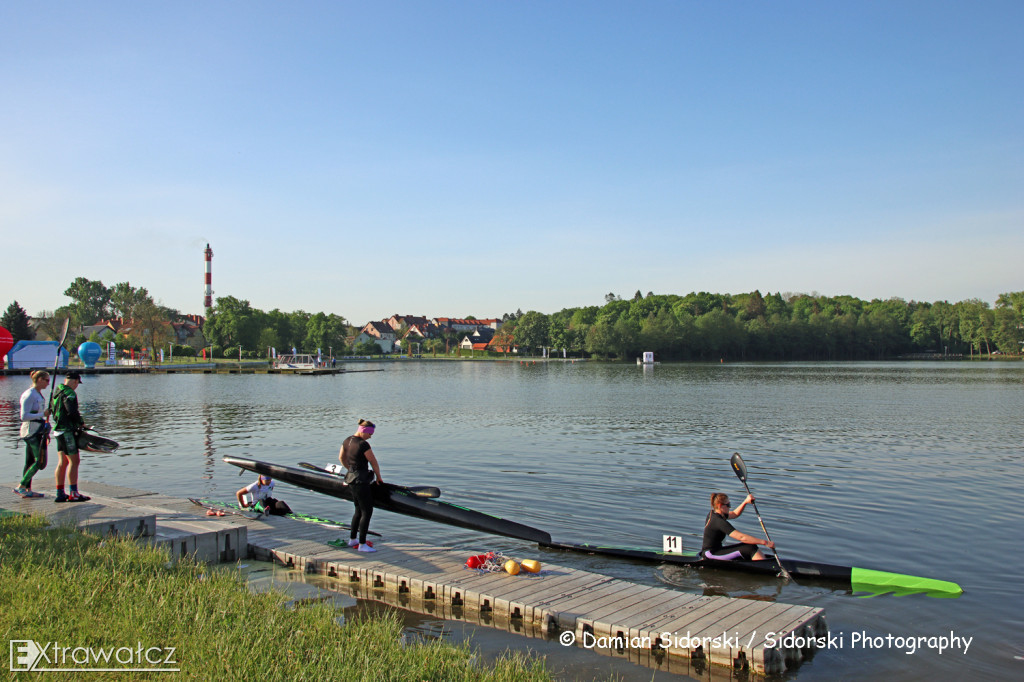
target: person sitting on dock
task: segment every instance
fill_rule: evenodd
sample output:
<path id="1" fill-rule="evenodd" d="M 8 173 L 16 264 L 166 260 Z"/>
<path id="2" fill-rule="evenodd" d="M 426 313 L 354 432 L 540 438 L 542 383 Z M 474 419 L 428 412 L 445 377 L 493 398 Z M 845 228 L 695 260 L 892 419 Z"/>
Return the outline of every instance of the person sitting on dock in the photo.
<path id="1" fill-rule="evenodd" d="M 749 495 L 735 510 L 731 510 L 728 496 L 723 493 L 713 493 L 711 497 L 712 511 L 708 514 L 704 529 L 703 541 L 700 557 L 719 560 L 733 560 L 741 558 L 748 560 L 764 560 L 768 558 L 758 549 L 758 545 L 774 548 L 774 542 L 745 534 L 735 529 L 729 521 L 740 516 L 747 505 L 754 502 L 753 496 Z M 722 546 L 726 537 L 732 538 L 742 544 Z"/>
<path id="2" fill-rule="evenodd" d="M 372 449 L 367 441 L 374 433 L 375 425 L 368 420 L 360 419 L 356 433 L 344 440 L 338 458 L 348 471 L 344 480 L 350 491 L 356 508 L 351 523 L 349 546 L 354 547 L 361 552 L 372 552 L 376 551 L 366 539 L 373 510 L 373 495 L 370 485 L 383 483 L 379 466 Z"/>
<path id="3" fill-rule="evenodd" d="M 251 484 L 240 489 L 236 493 L 236 498 L 241 508 L 247 508 L 251 506 L 254 510 L 265 514 L 282 516 L 293 513 L 288 504 L 271 496 L 274 487 L 274 483 L 270 476 L 260 474 L 257 480 Z M 248 493 L 249 499 L 245 499 Z"/>

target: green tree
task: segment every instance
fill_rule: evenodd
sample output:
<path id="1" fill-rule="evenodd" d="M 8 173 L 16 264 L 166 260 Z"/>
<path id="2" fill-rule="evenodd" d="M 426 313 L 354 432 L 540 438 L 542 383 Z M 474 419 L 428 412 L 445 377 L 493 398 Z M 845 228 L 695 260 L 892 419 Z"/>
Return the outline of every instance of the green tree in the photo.
<path id="1" fill-rule="evenodd" d="M 258 349 L 263 350 L 282 347 L 279 336 L 275 328 L 271 326 L 267 326 L 261 331 L 258 338 Z"/>
<path id="2" fill-rule="evenodd" d="M 918 351 L 937 349 L 941 345 L 932 310 L 932 305 L 922 306 L 916 308 L 911 316 L 910 339 Z"/>
<path id="3" fill-rule="evenodd" d="M 757 290 L 748 295 L 737 297 L 737 303 L 741 309 L 737 317 L 741 321 L 745 321 L 759 318 L 764 319 L 766 314 L 766 304 L 764 299 L 759 291 Z"/>
<path id="4" fill-rule="evenodd" d="M 585 351 L 593 355 L 608 356 L 614 354 L 614 344 L 613 339 L 614 335 L 613 324 L 606 321 L 601 321 L 589 327 L 584 344 Z"/>
<path id="5" fill-rule="evenodd" d="M 204 327 L 204 333 L 209 343 L 229 347 L 255 348 L 259 342 L 259 335 L 263 328 L 257 311 L 252 308 L 249 301 L 238 299 L 232 296 L 217 297 L 215 306 L 211 309 Z"/>
<path id="6" fill-rule="evenodd" d="M 622 360 L 628 359 L 639 354 L 640 350 L 640 330 L 639 325 L 624 317 L 620 317 L 612 327 L 612 334 L 611 338 L 613 351 L 618 358 Z"/>
<path id="7" fill-rule="evenodd" d="M 960 320 L 959 307 L 944 301 L 932 303 L 931 314 L 938 336 L 938 340 L 941 347 L 936 349 L 945 352 L 957 353 L 963 351 L 963 344 L 960 332 Z"/>
<path id="8" fill-rule="evenodd" d="M 137 288 L 133 287 L 127 282 L 119 282 L 108 290 L 109 311 L 114 316 L 127 320 L 131 320 L 135 317 L 136 309 L 153 304 L 153 300 L 146 289 L 142 287 Z"/>
<path id="9" fill-rule="evenodd" d="M 765 307 L 765 317 L 770 320 L 772 317 L 777 316 L 781 319 L 790 319 L 791 313 L 788 304 L 778 291 L 774 294 L 770 294 L 764 299 Z"/>
<path id="10" fill-rule="evenodd" d="M 19 305 L 17 301 L 13 301 L 8 307 L 0 320 L 0 325 L 8 330 L 11 334 L 15 343 L 22 340 L 32 340 L 34 337 L 29 322 L 29 317 L 26 311 Z"/>
<path id="11" fill-rule="evenodd" d="M 134 305 L 130 337 L 135 347 L 152 349 L 151 357 L 155 357 L 156 350 L 175 339 L 173 327 L 165 309 L 150 300 Z"/>
<path id="12" fill-rule="evenodd" d="M 93 324 L 99 320 L 107 317 L 111 291 L 98 280 L 93 281 L 83 277 L 77 277 L 63 293 L 73 301 L 70 307 L 73 313 L 73 323 L 80 324 Z"/>
<path id="13" fill-rule="evenodd" d="M 989 322 L 987 313 L 991 313 L 987 303 L 978 299 L 968 299 L 958 303 L 959 315 L 959 332 L 961 337 L 969 346 L 973 355 L 974 348 L 981 354 L 983 345 L 988 343 L 994 324 L 994 316 Z"/>
<path id="14" fill-rule="evenodd" d="M 294 346 L 302 349 L 307 332 L 307 325 L 312 315 L 302 310 L 296 310 L 288 314 L 288 322 L 291 332 L 290 339 L 286 338 L 282 338 L 282 342 L 288 345 Z"/>
<path id="15" fill-rule="evenodd" d="M 999 307 L 994 310 L 994 325 L 992 338 L 998 349 L 1003 353 L 1016 354 L 1021 352 L 1021 342 L 1024 338 L 1024 331 L 1021 327 L 1020 315 L 1011 307 Z"/>
<path id="16" fill-rule="evenodd" d="M 305 346 L 311 350 L 319 347 L 325 355 L 331 348 L 335 354 L 342 354 L 345 348 L 346 338 L 348 331 L 348 325 L 344 318 L 334 314 L 328 315 L 321 312 L 311 316 L 307 323 L 307 332 L 304 340 Z"/>
<path id="17" fill-rule="evenodd" d="M 716 308 L 696 319 L 696 326 L 698 334 L 698 344 L 703 356 L 713 358 L 720 357 L 739 357 L 744 343 L 743 335 L 744 329 L 735 319 L 727 314 L 720 308 Z"/>
<path id="18" fill-rule="evenodd" d="M 364 356 L 373 355 L 381 355 L 383 351 L 380 345 L 376 342 L 366 340 L 355 345 L 353 352 L 356 355 Z"/>
<path id="19" fill-rule="evenodd" d="M 1001 293 L 996 302 L 996 308 L 1008 308 L 1012 309 L 1024 320 L 1024 291 L 1018 292 Z"/>
<path id="20" fill-rule="evenodd" d="M 529 311 L 516 321 L 515 332 L 515 340 L 518 345 L 533 350 L 549 345 L 550 337 L 550 327 L 548 317 L 536 311 Z"/>

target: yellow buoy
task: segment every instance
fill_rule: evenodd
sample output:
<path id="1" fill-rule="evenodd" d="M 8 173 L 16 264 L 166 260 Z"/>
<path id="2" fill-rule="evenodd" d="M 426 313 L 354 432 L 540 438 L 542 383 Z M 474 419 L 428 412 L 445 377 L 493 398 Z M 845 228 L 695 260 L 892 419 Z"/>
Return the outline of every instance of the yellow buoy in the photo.
<path id="1" fill-rule="evenodd" d="M 521 568 L 525 571 L 531 573 L 538 573 L 541 569 L 541 565 L 539 561 L 531 559 L 521 561 Z"/>
<path id="2" fill-rule="evenodd" d="M 511 559 L 510 559 L 504 563 L 504 568 L 510 575 L 517 575 L 520 571 L 520 567 L 518 563 Z"/>

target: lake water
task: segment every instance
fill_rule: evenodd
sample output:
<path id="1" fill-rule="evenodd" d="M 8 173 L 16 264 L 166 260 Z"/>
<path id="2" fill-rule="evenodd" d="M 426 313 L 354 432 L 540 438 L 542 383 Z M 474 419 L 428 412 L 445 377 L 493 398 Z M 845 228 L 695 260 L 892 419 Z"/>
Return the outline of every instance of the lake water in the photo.
<path id="1" fill-rule="evenodd" d="M 839 636 L 844 648 L 819 651 L 786 679 L 1020 679 L 1024 663 L 1024 618 L 1021 614 L 1024 480 L 1024 363 L 665 364 L 647 368 L 623 364 L 423 361 L 355 365 L 351 368 L 385 370 L 331 377 L 267 375 L 128 375 L 88 377 L 78 391 L 85 420 L 122 444 L 115 455 L 86 454 L 81 477 L 177 495 L 228 498 L 253 478 L 219 460 L 228 454 L 287 464 L 336 462 L 338 447 L 362 416 L 378 423 L 372 443 L 387 482 L 440 486 L 444 499 L 546 529 L 556 539 L 660 548 L 662 533 L 682 535 L 687 549 L 698 550 L 710 492 L 725 491 L 738 503 L 745 493 L 728 465 L 732 452 L 742 453 L 763 518 L 782 555 L 951 580 L 966 590 L 959 599 L 885 595 L 866 598 L 818 587 L 544 551 L 523 543 L 377 511 L 371 527 L 389 538 L 441 543 L 469 550 L 494 549 L 689 592 L 771 599 L 824 608 L 832 634 Z M 29 385 L 27 376 L 0 377 L 0 432 L 8 438 L 0 464 L 0 481 L 19 478 L 22 448 L 16 448 L 18 395 Z M 974 637 L 968 651 L 853 647 L 854 636 L 950 636 Z M 352 505 L 279 483 L 278 495 L 297 509 L 348 520 Z M 734 523 L 742 531 L 762 535 L 752 509 Z M 52 465 L 37 478 L 36 489 L 52 492 Z M 508 646 L 528 648 L 532 641 L 509 635 Z"/>

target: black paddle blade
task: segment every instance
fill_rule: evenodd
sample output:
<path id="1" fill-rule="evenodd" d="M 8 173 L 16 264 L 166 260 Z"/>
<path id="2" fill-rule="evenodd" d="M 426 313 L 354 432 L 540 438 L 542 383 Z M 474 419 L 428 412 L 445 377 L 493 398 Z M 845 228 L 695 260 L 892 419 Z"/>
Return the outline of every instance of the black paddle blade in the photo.
<path id="1" fill-rule="evenodd" d="M 741 482 L 746 483 L 747 471 L 745 464 L 739 453 L 734 453 L 730 461 L 733 470 Z"/>

